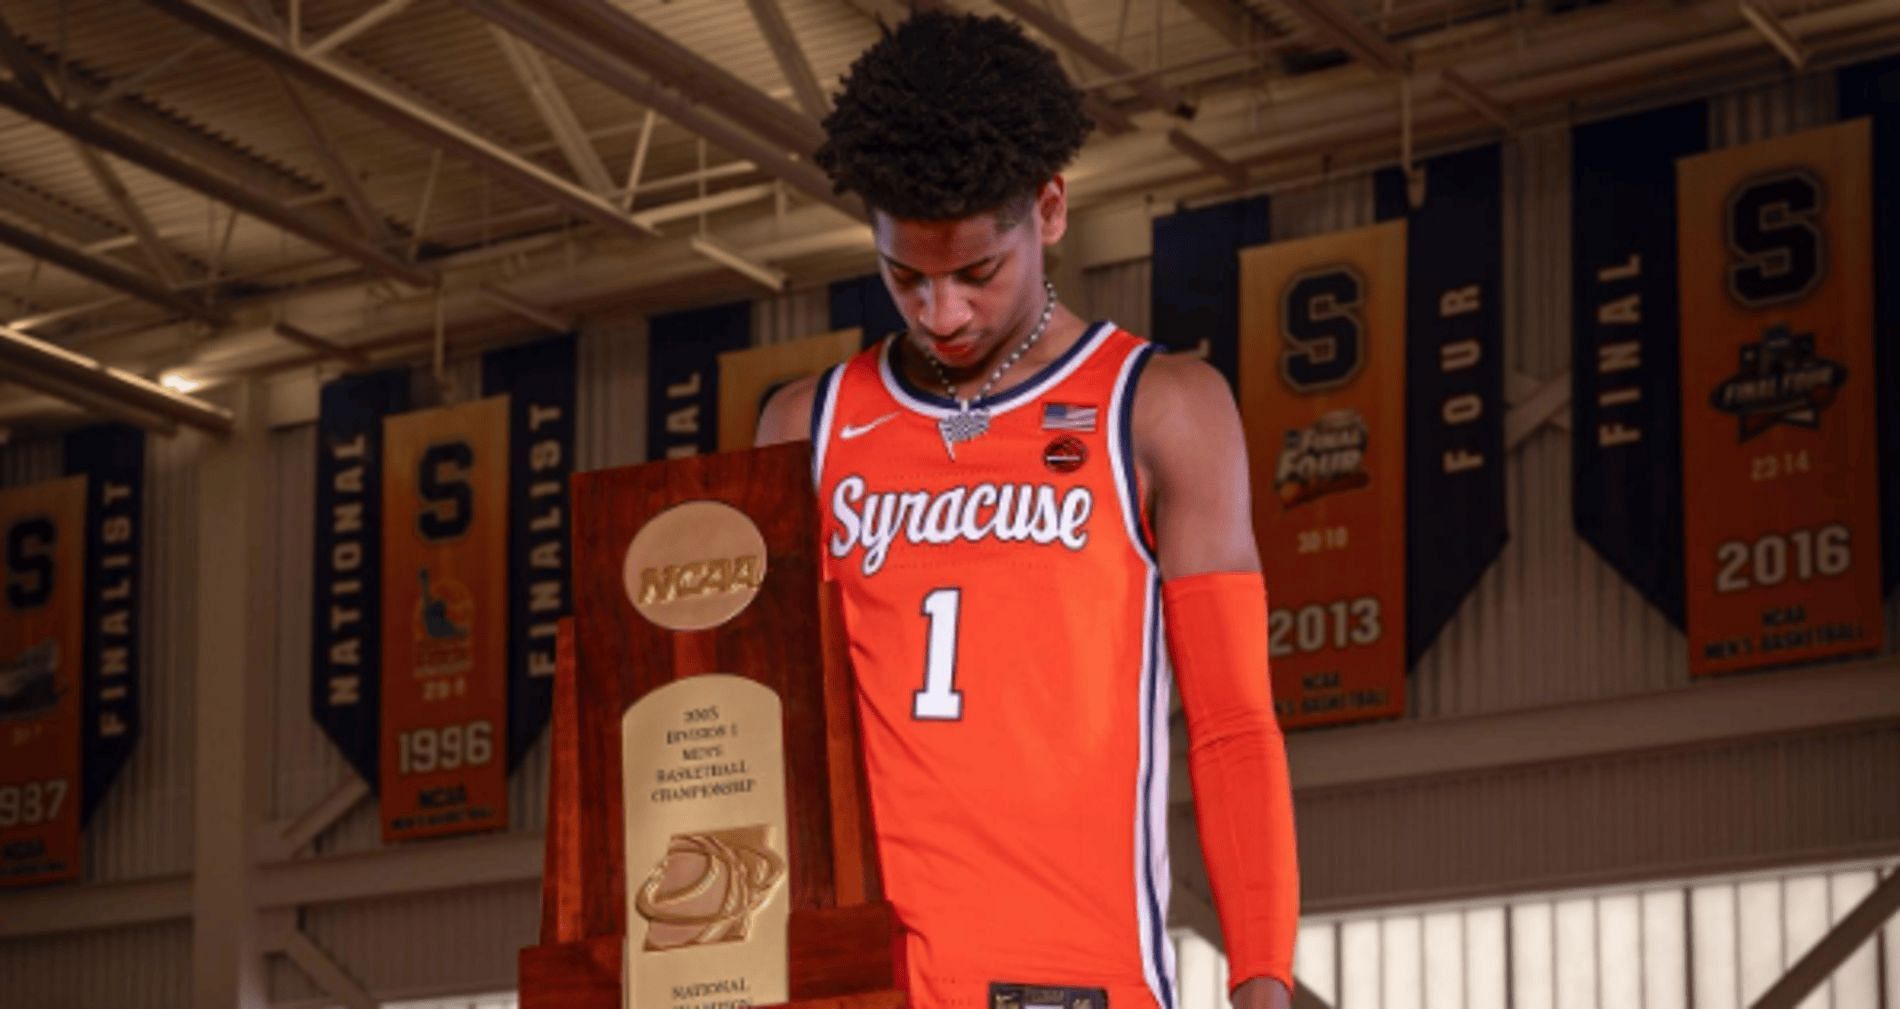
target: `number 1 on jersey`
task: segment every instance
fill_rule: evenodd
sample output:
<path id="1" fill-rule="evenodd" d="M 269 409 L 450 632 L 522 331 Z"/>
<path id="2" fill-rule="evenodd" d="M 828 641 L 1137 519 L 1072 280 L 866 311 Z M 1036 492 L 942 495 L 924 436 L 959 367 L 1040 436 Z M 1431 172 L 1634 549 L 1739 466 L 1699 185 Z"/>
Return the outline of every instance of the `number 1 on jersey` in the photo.
<path id="1" fill-rule="evenodd" d="M 921 611 L 928 619 L 924 688 L 914 693 L 913 718 L 919 720 L 958 720 L 961 716 L 962 694 L 954 688 L 960 601 L 960 588 L 940 588 L 927 593 Z"/>

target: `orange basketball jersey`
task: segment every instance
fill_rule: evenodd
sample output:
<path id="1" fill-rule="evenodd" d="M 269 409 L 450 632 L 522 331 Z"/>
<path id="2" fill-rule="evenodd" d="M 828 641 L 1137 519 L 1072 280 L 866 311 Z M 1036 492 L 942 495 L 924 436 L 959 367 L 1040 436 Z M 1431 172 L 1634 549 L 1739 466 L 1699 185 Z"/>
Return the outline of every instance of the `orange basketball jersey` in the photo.
<path id="1" fill-rule="evenodd" d="M 1106 988 L 1112 1008 L 1174 1007 L 1173 959 L 1165 928 L 1169 874 L 1165 825 L 1168 681 L 1157 568 L 1146 534 L 1129 442 L 1132 391 L 1153 347 L 1104 322 L 1028 381 L 988 398 L 989 432 L 948 450 L 936 423 L 955 407 L 942 393 L 915 388 L 893 369 L 893 337 L 823 375 L 813 409 L 814 466 L 828 576 L 840 583 L 857 682 L 866 762 L 887 895 L 906 929 L 913 1007 L 984 1007 L 989 982 Z"/>

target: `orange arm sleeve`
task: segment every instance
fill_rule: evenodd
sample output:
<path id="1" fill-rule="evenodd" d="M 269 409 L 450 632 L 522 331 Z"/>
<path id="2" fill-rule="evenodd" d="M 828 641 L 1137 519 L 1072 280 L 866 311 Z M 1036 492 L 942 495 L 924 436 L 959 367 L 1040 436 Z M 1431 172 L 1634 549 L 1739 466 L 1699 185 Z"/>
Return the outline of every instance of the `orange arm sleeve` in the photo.
<path id="1" fill-rule="evenodd" d="M 1230 989 L 1253 977 L 1274 977 L 1293 992 L 1292 962 L 1299 909 L 1298 873 L 1291 791 L 1283 736 L 1274 713 L 1268 671 L 1268 622 L 1264 581 L 1259 573 L 1212 573 L 1172 579 L 1162 586 L 1169 650 L 1184 703 L 1190 739 L 1189 764 L 1204 860 L 1211 880 L 1229 962 Z"/>

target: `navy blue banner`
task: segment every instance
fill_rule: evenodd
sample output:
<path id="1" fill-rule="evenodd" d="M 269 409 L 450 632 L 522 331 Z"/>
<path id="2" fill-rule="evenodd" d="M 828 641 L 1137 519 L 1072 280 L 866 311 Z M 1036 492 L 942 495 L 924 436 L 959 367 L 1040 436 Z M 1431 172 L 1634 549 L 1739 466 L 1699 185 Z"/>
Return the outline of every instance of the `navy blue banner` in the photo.
<path id="1" fill-rule="evenodd" d="M 1152 233 L 1150 334 L 1144 334 L 1171 352 L 1188 352 L 1205 359 L 1225 376 L 1231 388 L 1238 389 L 1239 361 L 1239 250 L 1270 241 L 1270 198 L 1264 195 L 1183 211 L 1154 219 Z"/>
<path id="2" fill-rule="evenodd" d="M 1685 624 L 1675 159 L 1707 149 L 1708 115 L 1706 103 L 1694 102 L 1577 128 L 1573 132 L 1572 224 L 1573 238 L 1573 359 L 1572 372 L 1573 516 L 1579 535 L 1677 627 Z"/>
<path id="3" fill-rule="evenodd" d="M 1872 116 L 1872 144 L 1875 355 L 1882 516 L 1883 569 L 1882 592 L 1890 595 L 1900 581 L 1900 56 L 1841 69 L 1839 73 L 1838 97 L 1842 119 Z"/>
<path id="4" fill-rule="evenodd" d="M 1395 167 L 1375 174 L 1376 215 L 1380 220 L 1407 217 L 1406 370 L 1407 666 L 1416 664 L 1502 550 L 1509 536 L 1505 484 L 1502 237 L 1502 175 L 1500 147 L 1494 145 L 1435 158 L 1420 166 L 1426 180 L 1424 202 L 1416 209 L 1409 207 L 1404 173 Z"/>
<path id="5" fill-rule="evenodd" d="M 74 431 L 66 436 L 64 448 L 66 474 L 87 477 L 82 729 L 83 751 L 82 823 L 89 819 L 131 754 L 140 733 L 140 600 L 144 530 L 143 513 L 146 435 L 128 425 L 108 424 Z"/>
<path id="6" fill-rule="evenodd" d="M 751 302 L 745 301 L 654 316 L 649 321 L 648 460 L 659 460 L 715 452 L 718 444 L 718 353 L 746 348 L 750 344 Z"/>
<path id="7" fill-rule="evenodd" d="M 509 577 L 508 770 L 515 768 L 547 724 L 551 710 L 557 620 L 571 612 L 571 530 L 569 482 L 575 459 L 576 341 L 571 334 L 490 353 L 483 360 L 483 395 L 509 394 Z"/>
<path id="8" fill-rule="evenodd" d="M 315 528 L 314 542 L 311 705 L 313 718 L 372 789 L 378 783 L 380 672 L 383 419 L 410 407 L 410 374 L 405 368 L 337 378 L 321 388 L 317 436 Z"/>
<path id="9" fill-rule="evenodd" d="M 858 327 L 862 330 L 862 346 L 869 347 L 891 333 L 908 329 L 907 324 L 895 306 L 880 275 L 871 275 L 833 282 L 829 287 L 829 329 L 836 330 Z"/>

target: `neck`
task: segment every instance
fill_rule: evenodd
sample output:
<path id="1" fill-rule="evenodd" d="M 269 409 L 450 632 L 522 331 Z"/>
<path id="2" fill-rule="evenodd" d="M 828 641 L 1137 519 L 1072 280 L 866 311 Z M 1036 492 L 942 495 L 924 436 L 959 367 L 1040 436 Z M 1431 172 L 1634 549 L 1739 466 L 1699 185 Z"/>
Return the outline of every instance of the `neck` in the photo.
<path id="1" fill-rule="evenodd" d="M 1034 327 L 1034 319 L 1029 325 L 975 362 L 961 367 L 953 367 L 927 358 L 928 353 L 907 337 L 898 341 L 898 364 L 915 386 L 939 393 L 943 392 L 946 378 L 951 386 L 953 399 L 974 398 L 998 368 L 1025 340 Z M 1014 363 L 984 395 L 992 396 L 1021 383 L 1068 350 L 1086 329 L 1086 323 L 1058 303 L 1043 334 L 1033 347 Z"/>

